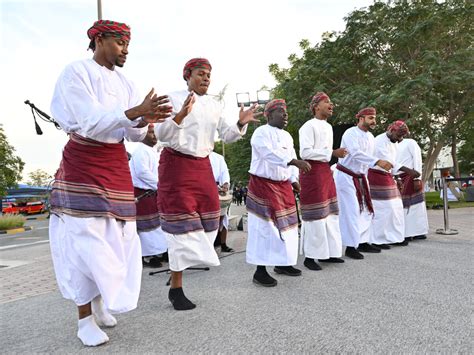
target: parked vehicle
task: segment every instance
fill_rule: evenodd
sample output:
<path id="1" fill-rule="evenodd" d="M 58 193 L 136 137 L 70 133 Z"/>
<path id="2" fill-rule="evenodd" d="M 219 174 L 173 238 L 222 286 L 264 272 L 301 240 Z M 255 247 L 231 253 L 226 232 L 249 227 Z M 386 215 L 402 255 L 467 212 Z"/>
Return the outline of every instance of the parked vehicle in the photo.
<path id="1" fill-rule="evenodd" d="M 2 207 L 2 213 L 7 214 L 5 213 L 16 214 L 23 214 L 27 215 L 32 214 L 42 213 L 46 211 L 46 205 L 41 201 L 36 201 L 34 202 L 7 202 L 5 207 Z"/>

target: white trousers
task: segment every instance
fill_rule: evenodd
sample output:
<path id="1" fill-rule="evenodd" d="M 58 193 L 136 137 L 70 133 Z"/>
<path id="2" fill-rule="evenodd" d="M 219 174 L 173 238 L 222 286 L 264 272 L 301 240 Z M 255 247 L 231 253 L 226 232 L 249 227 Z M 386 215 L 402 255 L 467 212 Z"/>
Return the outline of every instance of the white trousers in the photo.
<path id="1" fill-rule="evenodd" d="M 337 171 L 335 180 L 339 209 L 339 223 L 342 242 L 343 246 L 355 247 L 357 248 L 359 244 L 370 242 L 372 216 L 365 208 L 361 213 L 360 210 L 359 203 L 357 199 L 356 190 L 351 176 L 340 171 Z"/>
<path id="2" fill-rule="evenodd" d="M 411 237 L 420 235 L 424 235 L 428 234 L 428 220 L 426 206 L 424 200 L 423 202 L 413 205 L 408 209 L 404 209 L 405 225 L 405 237 Z"/>
<path id="3" fill-rule="evenodd" d="M 103 217 L 83 218 L 74 217 L 64 214 L 58 215 L 52 214 L 50 218 L 50 244 L 55 272 L 59 288 L 63 296 L 74 301 L 78 306 L 86 304 L 100 294 L 103 299 L 106 308 L 112 313 L 122 313 L 136 308 L 141 284 L 142 269 L 140 241 L 136 229 L 136 222 L 128 222 L 118 221 L 114 218 Z"/>
<path id="4" fill-rule="evenodd" d="M 332 214 L 323 219 L 312 221 L 302 221 L 300 248 L 300 254 L 304 254 L 306 258 L 319 259 L 327 259 L 331 257 L 342 257 L 342 243 L 339 224 L 339 216 Z"/>
<path id="5" fill-rule="evenodd" d="M 185 270 L 187 268 L 199 265 L 218 266 L 220 263 L 213 244 L 218 231 L 206 232 L 202 230 L 181 234 L 172 234 L 166 233 L 168 248 L 169 266 L 171 270 L 176 272 Z"/>
<path id="6" fill-rule="evenodd" d="M 298 228 L 296 227 L 285 231 L 280 234 L 274 223 L 263 219 L 249 212 L 248 215 L 248 235 L 246 251 L 246 260 L 249 264 L 269 266 L 269 265 L 284 266 L 291 266 L 296 265 L 298 254 Z"/>
<path id="7" fill-rule="evenodd" d="M 372 228 L 373 230 L 371 234 L 372 237 L 371 242 L 375 244 L 383 244 L 398 243 L 404 240 L 405 229 L 403 205 L 400 197 L 395 199 L 385 200 L 373 200 L 374 216 L 372 223 Z"/>
<path id="8" fill-rule="evenodd" d="M 151 256 L 160 254 L 166 252 L 168 248 L 166 237 L 166 233 L 162 230 L 161 226 L 153 230 L 144 232 L 140 230 L 138 233 L 140 238 L 142 251 L 142 256 Z"/>

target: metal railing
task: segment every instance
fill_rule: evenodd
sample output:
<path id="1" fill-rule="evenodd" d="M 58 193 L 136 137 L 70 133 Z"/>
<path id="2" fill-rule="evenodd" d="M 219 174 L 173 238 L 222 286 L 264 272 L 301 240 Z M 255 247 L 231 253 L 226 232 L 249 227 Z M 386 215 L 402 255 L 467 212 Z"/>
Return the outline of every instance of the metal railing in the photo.
<path id="1" fill-rule="evenodd" d="M 437 229 L 436 232 L 437 234 L 450 235 L 454 235 L 459 233 L 456 229 L 451 229 L 449 224 L 448 203 L 447 182 L 452 181 L 469 181 L 474 180 L 474 177 L 460 178 L 450 178 L 442 177 L 443 204 L 444 226 L 444 228 Z"/>

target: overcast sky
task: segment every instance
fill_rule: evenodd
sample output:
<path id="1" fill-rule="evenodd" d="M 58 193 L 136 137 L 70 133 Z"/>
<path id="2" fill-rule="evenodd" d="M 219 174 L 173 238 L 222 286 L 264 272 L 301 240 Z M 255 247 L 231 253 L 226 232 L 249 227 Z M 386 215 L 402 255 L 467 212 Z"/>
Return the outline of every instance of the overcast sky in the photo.
<path id="1" fill-rule="evenodd" d="M 226 84 L 226 119 L 236 122 L 238 113 L 235 92 L 255 92 L 264 85 L 272 87 L 276 84 L 268 70 L 269 64 L 276 63 L 283 67 L 288 67 L 287 57 L 293 53 L 300 54 L 298 44 L 301 39 L 309 39 L 312 44 L 319 42 L 323 32 L 344 30 L 344 19 L 352 10 L 371 5 L 374 0 L 240 0 L 236 1 L 214 0 L 191 1 L 185 0 L 160 1 L 144 0 L 102 0 L 103 18 L 127 23 L 131 26 L 132 36 L 127 62 L 121 70 L 128 78 L 135 82 L 144 96 L 153 86 L 159 94 L 186 88 L 181 76 L 184 63 L 190 58 L 199 56 L 208 58 L 213 66 L 210 93 L 218 93 Z M 97 0 L 17 1 L 0 0 L 1 6 L 1 107 L 0 120 L 10 143 L 25 163 L 23 181 L 27 181 L 29 172 L 40 168 L 53 175 L 59 164 L 62 149 L 67 140 L 65 133 L 44 122 L 39 122 L 44 132 L 41 137 L 36 134 L 30 110 L 23 102 L 28 99 L 45 112 L 50 113 L 50 103 L 55 83 L 64 66 L 75 60 L 92 57 L 92 52 L 87 50 L 89 41 L 85 32 L 97 18 Z M 133 151 L 134 145 L 127 145 L 128 151 Z"/>

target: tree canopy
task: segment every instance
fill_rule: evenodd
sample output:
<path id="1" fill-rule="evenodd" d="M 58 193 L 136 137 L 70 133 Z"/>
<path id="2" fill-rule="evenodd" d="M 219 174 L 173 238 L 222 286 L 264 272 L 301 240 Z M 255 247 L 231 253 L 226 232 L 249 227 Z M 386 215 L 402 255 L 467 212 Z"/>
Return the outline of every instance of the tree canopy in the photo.
<path id="1" fill-rule="evenodd" d="M 290 118 L 288 130 L 297 142 L 297 130 L 310 116 L 308 106 L 312 95 L 317 91 L 326 91 L 336 105 L 334 123 L 355 123 L 354 115 L 360 108 L 371 105 L 377 107 L 379 124 L 376 133 L 385 129 L 388 123 L 398 119 L 404 119 L 410 128 L 413 137 L 425 148 L 426 156 L 423 175 L 425 179 L 431 175 L 436 159 L 442 147 L 466 134 L 462 127 L 472 128 L 474 67 L 473 62 L 473 25 L 474 5 L 471 1 L 455 0 L 439 3 L 431 0 L 378 2 L 368 7 L 354 11 L 346 19 L 346 29 L 340 33 L 332 32 L 324 33 L 321 43 L 311 46 L 309 40 L 302 40 L 299 44 L 304 53 L 299 57 L 294 54 L 289 56 L 290 68 L 281 68 L 275 64 L 270 64 L 270 70 L 278 83 L 272 96 L 286 99 Z"/>
<path id="2" fill-rule="evenodd" d="M 15 149 L 8 143 L 6 135 L 1 124 L 0 125 L 0 192 L 0 196 L 5 196 L 8 188 L 16 187 L 18 182 L 22 177 L 21 173 L 23 172 L 24 163 L 19 157 L 15 155 Z"/>
<path id="3" fill-rule="evenodd" d="M 45 171 L 41 169 L 36 169 L 38 170 L 33 171 L 28 174 L 30 180 L 26 183 L 31 186 L 47 186 L 50 182 L 52 178 L 52 176 Z"/>

